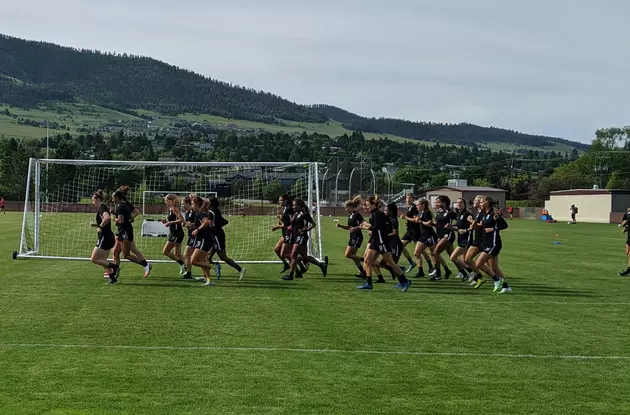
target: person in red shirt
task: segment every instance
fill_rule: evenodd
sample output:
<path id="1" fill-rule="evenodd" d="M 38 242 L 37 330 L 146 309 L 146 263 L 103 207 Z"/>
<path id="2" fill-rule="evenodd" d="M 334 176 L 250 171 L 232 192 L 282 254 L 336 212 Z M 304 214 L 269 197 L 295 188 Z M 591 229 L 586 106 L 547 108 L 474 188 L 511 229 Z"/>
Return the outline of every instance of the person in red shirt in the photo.
<path id="1" fill-rule="evenodd" d="M 513 207 L 511 206 L 508 207 L 508 213 L 511 221 L 513 218 Z"/>
<path id="2" fill-rule="evenodd" d="M 2 197 L 0 197 L 0 212 L 6 214 L 5 207 L 5 199 Z"/>

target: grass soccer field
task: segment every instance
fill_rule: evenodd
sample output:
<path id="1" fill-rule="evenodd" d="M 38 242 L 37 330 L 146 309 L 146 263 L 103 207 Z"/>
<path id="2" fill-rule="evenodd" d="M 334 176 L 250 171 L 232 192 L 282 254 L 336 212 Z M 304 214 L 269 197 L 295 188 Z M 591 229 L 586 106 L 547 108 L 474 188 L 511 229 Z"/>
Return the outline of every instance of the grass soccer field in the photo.
<path id="1" fill-rule="evenodd" d="M 18 247 L 20 214 L 0 214 L 0 413 L 107 414 L 217 413 L 360 414 L 450 413 L 454 414 L 563 413 L 630 413 L 630 280 L 616 276 L 625 267 L 624 238 L 614 225 L 579 224 L 575 226 L 514 220 L 503 234 L 502 266 L 514 288 L 513 294 L 493 295 L 490 283 L 476 291 L 456 280 L 434 282 L 416 280 L 404 295 L 389 281 L 370 292 L 356 291 L 355 268 L 342 256 L 348 233 L 334 227 L 333 218 L 322 218 L 325 253 L 330 256 L 330 275 L 324 280 L 315 270 L 303 280 L 280 281 L 278 265 L 248 266 L 246 279 L 238 283 L 236 271 L 226 269 L 216 287 L 208 288 L 178 278 L 176 264 L 157 264 L 151 277 L 145 281 L 140 267 L 125 263 L 120 285 L 107 286 L 98 267 L 84 261 L 10 260 L 11 252 Z"/>

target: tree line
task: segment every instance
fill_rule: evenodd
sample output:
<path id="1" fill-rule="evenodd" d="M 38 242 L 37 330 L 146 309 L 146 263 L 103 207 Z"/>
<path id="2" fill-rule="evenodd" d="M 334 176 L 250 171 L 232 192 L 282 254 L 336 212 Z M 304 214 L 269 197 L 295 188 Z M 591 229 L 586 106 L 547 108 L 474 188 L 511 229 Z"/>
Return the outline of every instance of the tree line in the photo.
<path id="1" fill-rule="evenodd" d="M 451 178 L 467 179 L 471 185 L 500 187 L 509 191 L 512 199 L 528 199 L 541 194 L 536 192 L 543 180 L 565 165 L 582 161 L 577 150 L 563 153 L 535 151 L 531 150 L 524 154 L 488 150 L 476 146 L 468 147 L 395 141 L 387 139 L 367 140 L 362 133 L 357 132 L 332 138 L 325 135 L 304 133 L 298 136 L 280 133 L 264 133 L 256 135 L 243 135 L 228 131 L 193 131 L 181 137 L 165 135 L 128 135 L 122 131 L 108 135 L 98 133 L 73 136 L 67 133 L 52 135 L 49 140 L 51 158 L 111 160 L 157 160 L 162 156 L 182 161 L 268 162 L 282 160 L 293 162 L 314 161 L 321 162 L 330 173 L 328 177 L 339 174 L 342 189 L 364 189 L 368 187 L 364 182 L 371 180 L 374 170 L 377 183 L 377 191 L 384 193 L 390 189 L 397 191 L 402 188 L 402 183 L 414 183 L 417 189 L 442 186 Z M 11 200 L 21 200 L 24 196 L 28 161 L 29 157 L 44 158 L 46 149 L 46 139 L 22 140 L 11 138 L 0 140 L 0 194 Z M 61 186 L 77 172 L 67 166 L 55 166 L 47 182 L 52 186 Z M 332 184 L 322 184 L 323 191 L 330 191 Z M 356 166 L 353 182 L 349 183 L 351 172 Z"/>

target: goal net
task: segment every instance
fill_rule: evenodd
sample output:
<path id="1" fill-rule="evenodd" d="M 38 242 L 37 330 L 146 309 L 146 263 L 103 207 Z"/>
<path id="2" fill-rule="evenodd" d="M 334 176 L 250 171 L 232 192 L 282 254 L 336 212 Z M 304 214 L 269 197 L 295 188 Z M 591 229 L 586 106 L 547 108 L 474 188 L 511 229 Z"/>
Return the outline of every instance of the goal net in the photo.
<path id="1" fill-rule="evenodd" d="M 131 189 L 127 199 L 142 213 L 134 219 L 135 243 L 149 261 L 171 262 L 161 254 L 167 235 L 163 222 L 167 212 L 163 197 L 170 193 L 182 198 L 190 193 L 204 197 L 215 196 L 219 199 L 221 212 L 229 222 L 225 227 L 227 251 L 231 258 L 241 263 L 265 263 L 280 262 L 272 249 L 280 237 L 280 231 L 271 232 L 271 227 L 278 224 L 278 198 L 284 193 L 303 200 L 313 215 L 316 226 L 311 232 L 308 248 L 310 255 L 322 260 L 322 243 L 320 231 L 318 163 L 243 163 L 118 161 L 31 159 L 29 165 L 20 245 L 18 258 L 89 259 L 97 238 L 96 231 L 90 224 L 95 221 L 96 209 L 91 202 L 91 196 L 96 189 L 103 189 L 108 196 L 119 187 L 127 184 Z M 107 199 L 108 204 L 113 211 L 113 204 Z"/>

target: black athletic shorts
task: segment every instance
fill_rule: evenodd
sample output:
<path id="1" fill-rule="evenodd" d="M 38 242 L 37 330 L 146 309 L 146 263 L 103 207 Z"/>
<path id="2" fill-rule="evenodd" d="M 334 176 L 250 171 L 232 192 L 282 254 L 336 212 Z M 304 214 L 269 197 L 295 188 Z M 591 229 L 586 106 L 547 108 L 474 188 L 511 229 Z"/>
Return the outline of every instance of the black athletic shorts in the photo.
<path id="1" fill-rule="evenodd" d="M 394 262 L 398 262 L 402 254 L 403 248 L 402 242 L 398 243 L 394 243 L 392 242 L 390 246 L 390 251 L 391 251 Z"/>
<path id="2" fill-rule="evenodd" d="M 401 240 L 405 241 L 414 242 L 418 242 L 420 239 L 419 234 L 418 236 L 417 232 L 411 231 L 408 229 L 407 229 L 406 233 L 405 233 L 401 239 Z"/>
<path id="3" fill-rule="evenodd" d="M 171 243 L 181 244 L 184 238 L 184 233 L 182 232 L 178 234 L 173 234 L 169 233 L 168 242 Z"/>
<path id="4" fill-rule="evenodd" d="M 195 247 L 196 239 L 195 237 L 191 236 L 190 235 L 187 242 L 187 246 L 190 247 L 194 248 Z"/>
<path id="5" fill-rule="evenodd" d="M 211 249 L 213 245 L 213 241 L 211 236 L 203 238 L 195 238 L 195 244 L 194 249 L 199 249 L 205 252 L 210 252 Z"/>
<path id="6" fill-rule="evenodd" d="M 419 243 L 423 244 L 428 247 L 431 247 L 435 245 L 436 243 L 436 237 L 434 236 L 428 236 L 430 237 L 421 238 L 419 239 Z"/>
<path id="7" fill-rule="evenodd" d="M 307 234 L 303 234 L 305 235 L 298 235 L 294 236 L 294 244 L 304 246 L 306 246 L 308 243 L 309 238 Z"/>
<path id="8" fill-rule="evenodd" d="M 126 231 L 127 239 L 130 241 L 128 242 L 133 242 L 134 240 L 134 234 L 133 227 L 130 226 Z"/>
<path id="9" fill-rule="evenodd" d="M 470 247 L 472 244 L 472 234 L 469 232 L 465 234 L 459 234 L 458 232 L 458 247 L 466 249 Z"/>
<path id="10" fill-rule="evenodd" d="M 292 233 L 286 232 L 283 236 L 284 241 L 282 242 L 285 244 L 292 244 L 294 243 Z"/>
<path id="11" fill-rule="evenodd" d="M 447 239 L 451 244 L 455 242 L 456 236 L 454 231 L 449 231 L 446 233 L 441 237 L 438 239 Z"/>
<path id="12" fill-rule="evenodd" d="M 378 241 L 370 241 L 369 244 L 368 248 L 376 251 L 380 254 L 391 252 L 390 242 L 384 242 L 382 243 Z"/>
<path id="13" fill-rule="evenodd" d="M 488 245 L 484 245 L 483 247 L 483 251 L 493 257 L 494 257 L 498 256 L 503 246 L 499 245 L 491 245 L 493 246 Z"/>
<path id="14" fill-rule="evenodd" d="M 110 250 L 114 247 L 115 243 L 115 238 L 113 233 L 104 234 L 100 233 L 99 233 L 96 245 L 97 248 L 104 250 Z"/>
<path id="15" fill-rule="evenodd" d="M 122 228 L 120 228 L 117 230 L 116 239 L 119 241 L 124 241 L 130 239 L 126 230 Z"/>
<path id="16" fill-rule="evenodd" d="M 348 243 L 348 247 L 359 248 L 361 247 L 363 241 L 363 237 L 362 235 L 359 237 L 353 237 L 351 236 Z"/>
<path id="17" fill-rule="evenodd" d="M 226 250 L 226 237 L 225 232 L 221 229 L 215 229 L 212 235 L 212 246 L 215 252 Z"/>

